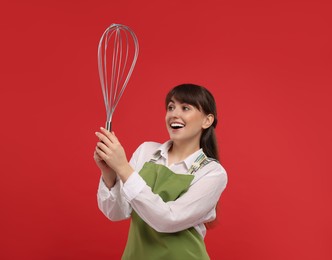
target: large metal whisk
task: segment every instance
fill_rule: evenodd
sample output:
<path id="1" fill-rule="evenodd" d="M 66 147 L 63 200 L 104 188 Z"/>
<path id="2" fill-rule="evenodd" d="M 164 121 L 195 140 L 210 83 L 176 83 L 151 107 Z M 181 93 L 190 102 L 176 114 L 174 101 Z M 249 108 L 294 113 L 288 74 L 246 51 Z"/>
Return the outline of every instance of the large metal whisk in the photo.
<path id="1" fill-rule="evenodd" d="M 106 109 L 106 124 L 105 128 L 109 131 L 111 131 L 112 123 L 112 117 L 116 107 L 125 89 L 130 78 L 136 63 L 139 51 L 139 47 L 137 38 L 133 31 L 127 26 L 119 24 L 113 24 L 105 30 L 99 42 L 98 51 L 98 66 L 100 81 Z"/>

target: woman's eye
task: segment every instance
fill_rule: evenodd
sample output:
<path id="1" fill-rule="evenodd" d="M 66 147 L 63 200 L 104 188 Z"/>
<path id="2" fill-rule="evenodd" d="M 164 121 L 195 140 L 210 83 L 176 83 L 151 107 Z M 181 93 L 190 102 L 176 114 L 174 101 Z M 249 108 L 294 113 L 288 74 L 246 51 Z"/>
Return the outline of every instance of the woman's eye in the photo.
<path id="1" fill-rule="evenodd" d="M 187 106 L 184 106 L 183 109 L 185 111 L 187 111 L 191 109 Z"/>
<path id="2" fill-rule="evenodd" d="M 167 110 L 168 108 L 168 111 L 173 111 L 174 110 L 174 106 L 168 106 Z"/>

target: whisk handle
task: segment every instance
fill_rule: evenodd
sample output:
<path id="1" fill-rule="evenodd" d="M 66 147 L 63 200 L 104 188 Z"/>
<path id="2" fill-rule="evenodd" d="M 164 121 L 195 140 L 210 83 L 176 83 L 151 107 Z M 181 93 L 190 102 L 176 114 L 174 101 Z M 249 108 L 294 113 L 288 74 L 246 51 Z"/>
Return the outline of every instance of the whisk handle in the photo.
<path id="1" fill-rule="evenodd" d="M 110 133 L 112 129 L 112 122 L 108 122 L 107 120 L 105 127 L 107 131 L 108 130 Z"/>

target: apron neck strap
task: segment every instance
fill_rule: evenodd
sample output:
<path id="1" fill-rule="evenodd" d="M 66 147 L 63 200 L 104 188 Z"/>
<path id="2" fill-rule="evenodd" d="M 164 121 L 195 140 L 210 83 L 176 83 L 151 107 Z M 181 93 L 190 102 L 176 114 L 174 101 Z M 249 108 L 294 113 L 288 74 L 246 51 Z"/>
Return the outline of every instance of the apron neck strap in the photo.
<path id="1" fill-rule="evenodd" d="M 188 171 L 189 174 L 193 174 L 202 167 L 206 164 L 208 163 L 207 157 L 204 152 L 201 152 L 197 158 L 195 159 L 194 163 L 193 163 Z"/>

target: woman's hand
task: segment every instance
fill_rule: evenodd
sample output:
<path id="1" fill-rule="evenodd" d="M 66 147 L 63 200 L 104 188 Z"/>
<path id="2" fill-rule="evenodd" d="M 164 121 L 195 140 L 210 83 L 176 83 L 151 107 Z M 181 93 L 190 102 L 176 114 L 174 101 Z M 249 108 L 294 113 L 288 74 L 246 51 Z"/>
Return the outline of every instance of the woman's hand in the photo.
<path id="1" fill-rule="evenodd" d="M 113 187 L 115 183 L 116 179 L 116 175 L 115 171 L 108 166 L 102 158 L 98 155 L 97 150 L 99 149 L 97 146 L 94 152 L 94 159 L 96 163 L 96 164 L 99 168 L 101 170 L 102 178 L 105 184 L 109 189 Z"/>
<path id="2" fill-rule="evenodd" d="M 101 132 L 96 132 L 96 136 L 101 140 L 97 143 L 96 151 L 95 152 L 98 157 L 104 161 L 105 165 L 102 165 L 102 162 L 99 161 L 97 164 L 105 168 L 108 167 L 116 172 L 124 183 L 128 178 L 134 171 L 129 164 L 124 150 L 121 144 L 113 132 L 111 133 L 105 129 L 101 127 Z"/>

